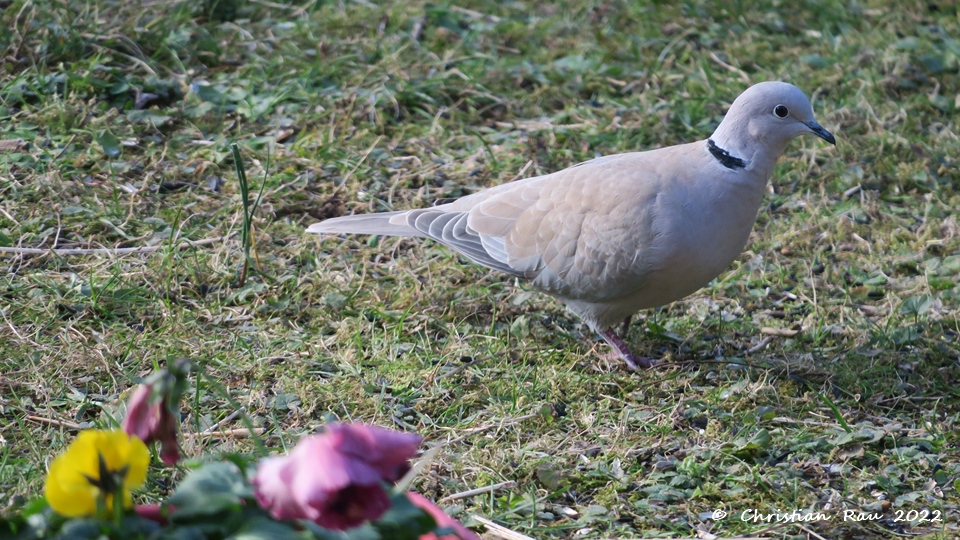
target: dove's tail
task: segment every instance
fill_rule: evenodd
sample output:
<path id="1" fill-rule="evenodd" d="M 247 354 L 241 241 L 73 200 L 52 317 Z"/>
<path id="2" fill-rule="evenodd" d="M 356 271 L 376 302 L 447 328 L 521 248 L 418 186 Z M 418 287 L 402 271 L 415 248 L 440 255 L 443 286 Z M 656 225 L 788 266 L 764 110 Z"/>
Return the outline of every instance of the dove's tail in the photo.
<path id="1" fill-rule="evenodd" d="M 395 236 L 427 237 L 426 234 L 408 225 L 406 218 L 406 211 L 353 215 L 329 219 L 314 224 L 308 227 L 307 232 L 320 234 L 335 233 L 361 234 Z"/>

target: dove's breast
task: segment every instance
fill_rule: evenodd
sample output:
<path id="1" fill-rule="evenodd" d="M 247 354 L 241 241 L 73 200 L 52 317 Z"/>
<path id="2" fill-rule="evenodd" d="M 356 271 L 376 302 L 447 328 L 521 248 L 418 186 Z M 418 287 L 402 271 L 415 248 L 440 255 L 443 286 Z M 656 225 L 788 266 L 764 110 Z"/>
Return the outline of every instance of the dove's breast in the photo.
<path id="1" fill-rule="evenodd" d="M 668 304 L 700 289 L 727 268 L 741 252 L 749 237 L 763 193 L 766 176 L 745 174 L 732 175 L 706 161 L 705 166 L 689 168 L 699 174 L 679 174 L 654 163 L 636 172 L 636 186 L 621 189 L 621 204 L 635 202 L 635 206 L 618 217 L 616 212 L 599 217 L 590 236 L 594 248 L 585 252 L 585 263 L 594 269 L 578 288 L 551 291 L 547 286 L 540 288 L 562 299 L 572 309 L 597 328 L 609 327 L 636 311 Z"/>
<path id="2" fill-rule="evenodd" d="M 651 259 L 656 261 L 656 268 L 650 272 L 643 286 L 646 293 L 641 295 L 643 302 L 637 309 L 655 307 L 677 300 L 705 286 L 730 265 L 742 251 L 749 237 L 762 196 L 762 185 L 727 184 L 713 189 L 693 189 L 693 185 L 678 184 L 671 189 L 664 190 L 658 198 L 653 226 L 655 237 L 650 249 Z M 718 178 L 721 183 L 726 179 Z"/>

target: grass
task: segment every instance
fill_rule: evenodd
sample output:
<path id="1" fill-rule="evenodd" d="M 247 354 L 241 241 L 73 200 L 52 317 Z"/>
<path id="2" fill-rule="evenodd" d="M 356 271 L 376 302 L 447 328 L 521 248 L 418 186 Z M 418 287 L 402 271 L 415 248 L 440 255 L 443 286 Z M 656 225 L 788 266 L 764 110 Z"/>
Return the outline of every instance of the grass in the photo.
<path id="1" fill-rule="evenodd" d="M 257 450 L 250 439 L 196 434 L 243 407 L 271 450 L 281 450 L 332 417 L 415 430 L 443 448 L 414 486 L 434 499 L 511 480 L 503 489 L 443 503 L 463 520 L 479 514 L 535 538 L 731 537 L 750 534 L 773 538 L 955 538 L 960 532 L 960 325 L 960 227 L 958 11 L 951 2 L 682 2 L 405 2 L 151 2 L 16 0 L 3 3 L 0 43 L 5 47 L 0 74 L 0 164 L 0 245 L 47 249 L 159 247 L 151 253 L 0 254 L 0 507 L 14 508 L 40 492 L 46 463 L 83 427 L 110 425 L 119 397 L 155 366 L 186 355 L 204 370 L 185 409 L 185 454 Z M 693 141 L 709 134 L 732 99 L 752 81 L 788 79 L 814 96 L 817 117 L 840 141 L 835 150 L 810 137 L 794 141 L 780 162 L 746 252 L 710 286 L 635 323 L 629 339 L 639 351 L 664 360 L 664 368 L 633 374 L 598 358 L 607 350 L 563 306 L 433 244 L 394 238 L 316 238 L 302 233 L 314 221 L 341 214 L 416 207 L 602 155 Z M 800 524 L 771 524 L 740 519 L 751 508 L 760 513 L 822 511 L 832 519 Z M 183 472 L 155 468 L 147 500 L 161 496 Z M 251 199 L 242 199 L 231 144 L 238 148 Z M 842 520 L 843 510 L 883 513 L 882 519 Z M 933 512 L 941 520 L 920 522 L 910 510 Z M 244 427 L 239 418 L 219 428 Z"/>

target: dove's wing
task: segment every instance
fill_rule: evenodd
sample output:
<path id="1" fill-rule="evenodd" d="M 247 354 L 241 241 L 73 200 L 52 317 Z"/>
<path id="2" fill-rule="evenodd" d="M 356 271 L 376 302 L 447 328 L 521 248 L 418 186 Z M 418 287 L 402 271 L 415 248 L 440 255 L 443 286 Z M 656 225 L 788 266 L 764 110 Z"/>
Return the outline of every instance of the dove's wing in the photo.
<path id="1" fill-rule="evenodd" d="M 667 180 L 656 160 L 659 151 L 618 155 L 596 159 L 552 174 L 503 185 L 433 208 L 410 211 L 404 216 L 406 225 L 485 266 L 529 280 L 539 289 L 561 297 L 601 299 L 622 295 L 641 286 L 644 274 L 657 267 L 656 260 L 649 258 L 649 251 L 657 233 L 655 225 L 656 200 Z"/>

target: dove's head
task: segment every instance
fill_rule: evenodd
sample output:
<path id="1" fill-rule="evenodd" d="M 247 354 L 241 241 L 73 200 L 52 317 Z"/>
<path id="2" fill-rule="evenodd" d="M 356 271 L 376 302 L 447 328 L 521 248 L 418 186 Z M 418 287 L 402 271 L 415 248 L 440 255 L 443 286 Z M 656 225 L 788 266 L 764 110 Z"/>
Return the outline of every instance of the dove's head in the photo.
<path id="1" fill-rule="evenodd" d="M 763 82 L 752 86 L 738 96 L 711 138 L 718 146 L 734 154 L 739 154 L 748 160 L 759 152 L 768 153 L 775 160 L 790 140 L 802 134 L 813 134 L 832 144 L 836 144 L 834 136 L 815 121 L 810 101 L 799 88 L 785 82 Z"/>

